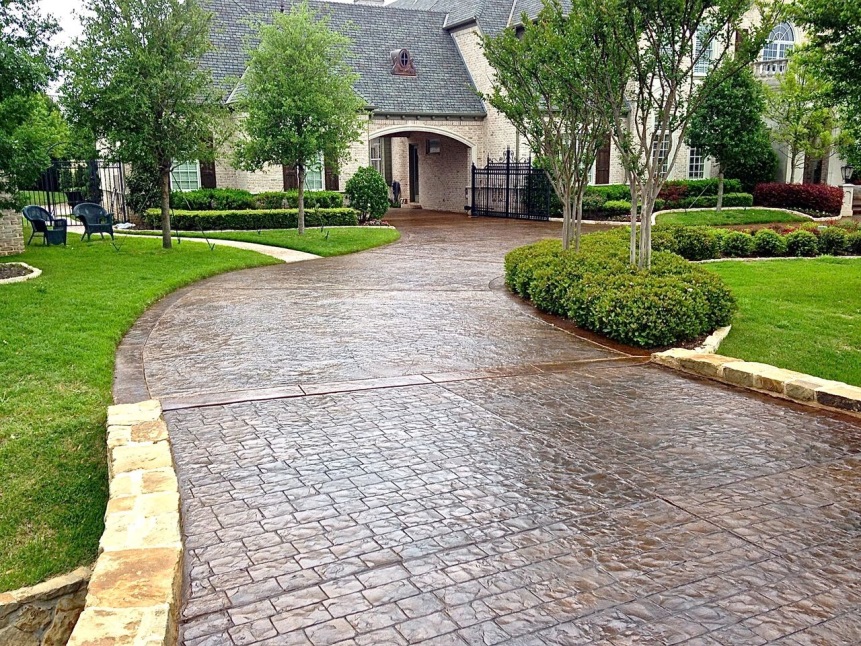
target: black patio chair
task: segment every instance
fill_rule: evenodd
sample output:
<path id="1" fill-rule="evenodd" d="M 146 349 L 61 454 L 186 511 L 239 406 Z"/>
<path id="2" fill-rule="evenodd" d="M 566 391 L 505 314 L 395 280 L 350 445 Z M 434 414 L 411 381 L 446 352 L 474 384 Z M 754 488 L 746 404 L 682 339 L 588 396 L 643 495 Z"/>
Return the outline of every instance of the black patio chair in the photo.
<path id="1" fill-rule="evenodd" d="M 22 214 L 29 223 L 31 227 L 32 231 L 30 238 L 27 243 L 29 245 L 37 233 L 43 235 L 43 243 L 46 245 L 57 245 L 61 244 L 66 245 L 67 237 L 67 219 L 56 219 L 45 209 L 36 205 L 29 205 L 22 209 Z"/>
<path id="2" fill-rule="evenodd" d="M 85 228 L 81 241 L 85 236 L 89 242 L 91 234 L 98 233 L 104 240 L 104 234 L 108 233 L 113 241 L 114 237 L 113 224 L 113 214 L 108 212 L 98 204 L 84 202 L 74 207 L 73 213 L 76 218 L 81 221 Z"/>

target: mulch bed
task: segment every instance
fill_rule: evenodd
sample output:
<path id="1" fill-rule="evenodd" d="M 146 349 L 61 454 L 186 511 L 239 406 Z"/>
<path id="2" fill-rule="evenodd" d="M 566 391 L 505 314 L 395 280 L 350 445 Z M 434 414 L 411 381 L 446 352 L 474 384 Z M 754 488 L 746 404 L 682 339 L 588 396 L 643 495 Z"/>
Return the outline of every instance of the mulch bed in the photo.
<path id="1" fill-rule="evenodd" d="M 15 264 L 5 263 L 7 264 L 0 264 L 0 280 L 2 280 L 19 277 L 26 276 L 32 273 L 32 269 Z"/>

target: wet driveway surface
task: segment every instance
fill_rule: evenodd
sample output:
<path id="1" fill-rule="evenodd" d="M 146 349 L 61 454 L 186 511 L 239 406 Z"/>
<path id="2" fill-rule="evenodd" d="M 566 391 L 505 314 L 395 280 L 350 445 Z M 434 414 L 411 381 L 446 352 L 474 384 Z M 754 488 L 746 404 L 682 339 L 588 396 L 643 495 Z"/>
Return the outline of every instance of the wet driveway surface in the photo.
<path id="1" fill-rule="evenodd" d="M 355 256 L 246 271 L 212 279 L 177 294 L 144 317 L 136 330 L 141 383 L 118 383 L 120 399 L 144 388 L 165 403 L 182 490 L 187 575 L 180 641 L 190 646 L 232 644 L 519 644 L 861 644 L 861 428 L 856 424 L 676 374 L 580 339 L 535 317 L 499 289 L 504 251 L 555 232 L 553 225 L 477 220 L 430 213 L 406 213 L 395 220 L 405 235 L 399 244 Z"/>

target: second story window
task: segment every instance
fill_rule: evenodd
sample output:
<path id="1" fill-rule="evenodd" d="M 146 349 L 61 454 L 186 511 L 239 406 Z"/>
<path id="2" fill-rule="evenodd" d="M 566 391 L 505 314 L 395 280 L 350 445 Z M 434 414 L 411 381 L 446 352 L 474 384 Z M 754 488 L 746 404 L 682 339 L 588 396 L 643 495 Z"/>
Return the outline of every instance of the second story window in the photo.
<path id="1" fill-rule="evenodd" d="M 713 41 L 703 42 L 709 37 L 705 30 L 700 29 L 696 35 L 695 46 L 695 57 L 696 61 L 694 65 L 694 74 L 699 75 L 704 75 L 708 73 L 710 69 L 713 52 Z"/>
<path id="2" fill-rule="evenodd" d="M 795 35 L 792 26 L 788 23 L 784 22 L 779 24 L 771 31 L 763 51 L 762 60 L 767 61 L 786 59 L 794 47 L 795 41 Z"/>

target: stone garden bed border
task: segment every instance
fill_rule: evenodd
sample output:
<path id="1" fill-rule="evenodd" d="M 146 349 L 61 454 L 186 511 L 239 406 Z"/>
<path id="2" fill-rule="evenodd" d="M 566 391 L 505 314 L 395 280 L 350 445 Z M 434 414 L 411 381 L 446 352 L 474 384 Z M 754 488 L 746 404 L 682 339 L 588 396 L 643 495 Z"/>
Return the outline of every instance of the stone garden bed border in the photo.
<path id="1" fill-rule="evenodd" d="M 100 542 L 100 554 L 95 564 L 86 599 L 86 605 L 68 643 L 72 646 L 96 646 L 104 644 L 143 644 L 158 646 L 176 643 L 182 576 L 183 549 L 180 526 L 180 503 L 177 479 L 171 453 L 167 428 L 160 403 L 156 399 L 139 403 L 111 406 L 108 412 L 107 434 L 110 493 L 105 519 L 105 529 Z"/>
<path id="2" fill-rule="evenodd" d="M 31 280 L 37 278 L 42 275 L 42 270 L 22 262 L 0 262 L 0 264 L 17 265 L 29 269 L 31 273 L 27 274 L 28 275 L 4 279 L 0 279 L 0 285 L 19 283 Z"/>

